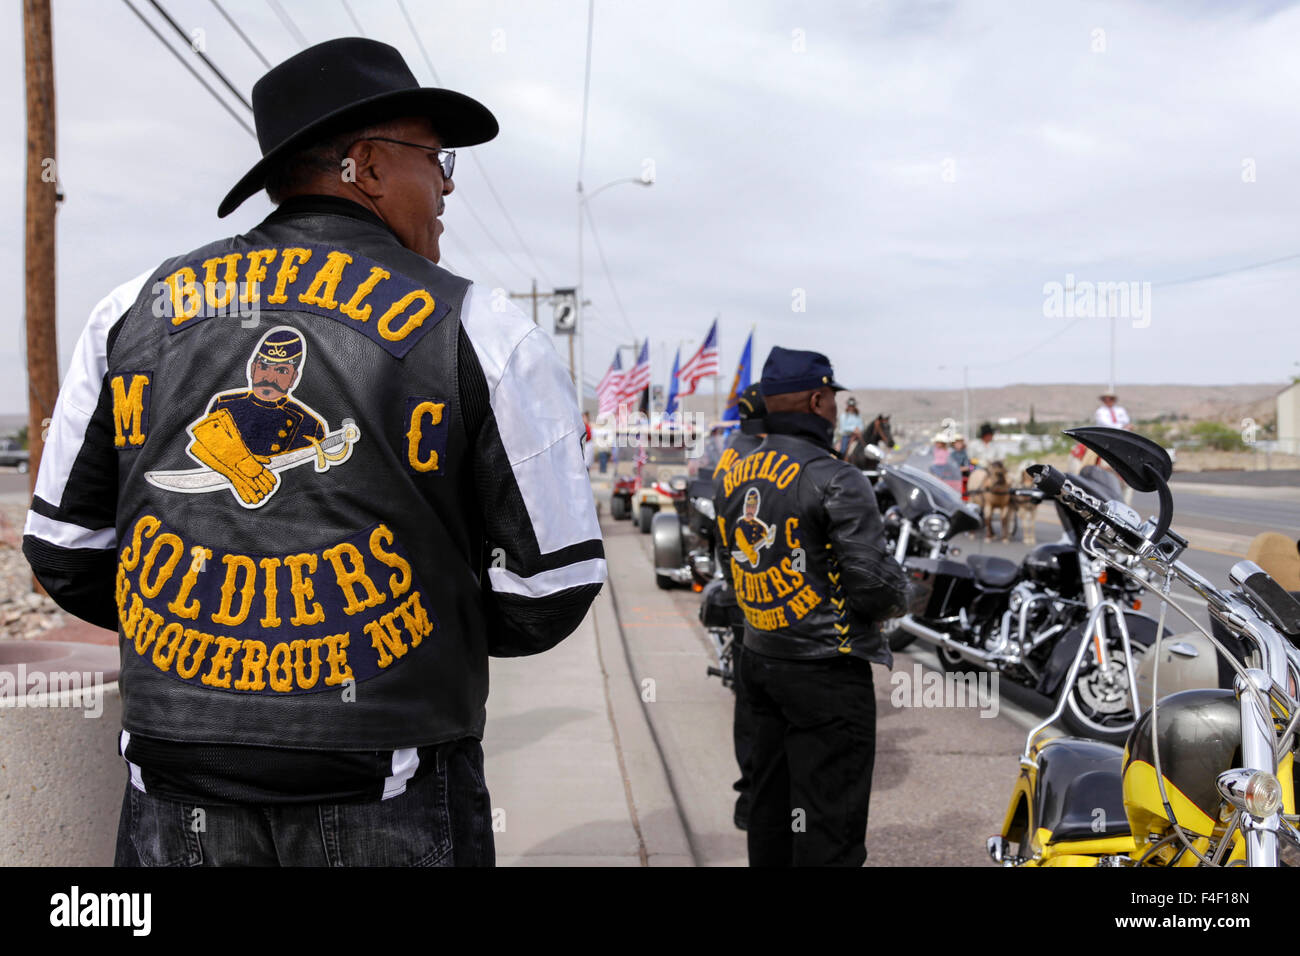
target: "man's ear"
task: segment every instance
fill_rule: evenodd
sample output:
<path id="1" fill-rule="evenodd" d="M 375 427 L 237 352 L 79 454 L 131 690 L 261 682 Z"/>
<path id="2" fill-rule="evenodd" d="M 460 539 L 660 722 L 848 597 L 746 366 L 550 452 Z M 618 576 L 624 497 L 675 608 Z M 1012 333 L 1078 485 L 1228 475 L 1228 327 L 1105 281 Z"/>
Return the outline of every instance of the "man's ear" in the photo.
<path id="1" fill-rule="evenodd" d="M 383 198 L 386 184 L 385 170 L 383 168 L 383 154 L 371 140 L 361 140 L 353 145 L 344 160 L 344 182 L 351 182 L 371 199 Z"/>

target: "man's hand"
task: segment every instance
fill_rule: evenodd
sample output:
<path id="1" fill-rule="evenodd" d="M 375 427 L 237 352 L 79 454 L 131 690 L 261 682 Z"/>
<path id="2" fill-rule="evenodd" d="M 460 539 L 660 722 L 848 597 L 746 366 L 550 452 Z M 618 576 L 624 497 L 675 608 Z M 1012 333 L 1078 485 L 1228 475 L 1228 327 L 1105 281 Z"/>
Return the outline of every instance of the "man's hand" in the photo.
<path id="1" fill-rule="evenodd" d="M 229 412 L 225 409 L 218 409 L 194 425 L 192 431 L 194 439 L 189 448 L 190 452 L 204 464 L 226 477 L 242 500 L 249 505 L 256 504 L 275 488 L 278 480 L 247 448 Z"/>

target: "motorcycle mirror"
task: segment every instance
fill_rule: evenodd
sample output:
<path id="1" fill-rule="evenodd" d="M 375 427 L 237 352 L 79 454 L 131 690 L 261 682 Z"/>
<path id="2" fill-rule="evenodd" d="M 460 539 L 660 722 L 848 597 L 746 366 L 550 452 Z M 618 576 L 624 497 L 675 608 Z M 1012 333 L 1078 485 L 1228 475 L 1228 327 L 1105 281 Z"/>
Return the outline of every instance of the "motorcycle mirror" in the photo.
<path id="1" fill-rule="evenodd" d="M 887 454 L 877 445 L 873 443 L 865 446 L 864 451 L 867 457 L 879 461 L 883 461 Z"/>
<path id="2" fill-rule="evenodd" d="M 1140 492 L 1158 492 L 1161 484 L 1170 480 L 1173 464 L 1168 454 L 1159 444 L 1143 436 L 1122 429 L 1099 426 L 1086 426 L 1065 430 L 1064 433 L 1098 454 L 1128 485 Z"/>

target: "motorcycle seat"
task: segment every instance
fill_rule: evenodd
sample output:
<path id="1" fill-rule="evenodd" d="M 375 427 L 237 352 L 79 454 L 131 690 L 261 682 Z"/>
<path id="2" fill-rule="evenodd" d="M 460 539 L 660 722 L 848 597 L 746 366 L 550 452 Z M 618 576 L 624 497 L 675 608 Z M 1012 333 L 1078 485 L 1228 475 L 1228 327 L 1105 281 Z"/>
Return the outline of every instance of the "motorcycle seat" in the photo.
<path id="1" fill-rule="evenodd" d="M 993 588 L 1003 588 L 1011 586 L 1019 575 L 1019 565 L 1007 559 L 991 555 L 973 554 L 967 557 L 967 564 L 980 583 Z"/>
<path id="2" fill-rule="evenodd" d="M 1123 800 L 1122 775 L 1123 750 L 1117 746 L 1075 738 L 1065 738 L 1047 744 L 1040 753 L 1037 786 L 1039 806 L 1036 826 L 1051 831 L 1053 841 L 1092 840 L 1126 835 L 1130 832 Z"/>

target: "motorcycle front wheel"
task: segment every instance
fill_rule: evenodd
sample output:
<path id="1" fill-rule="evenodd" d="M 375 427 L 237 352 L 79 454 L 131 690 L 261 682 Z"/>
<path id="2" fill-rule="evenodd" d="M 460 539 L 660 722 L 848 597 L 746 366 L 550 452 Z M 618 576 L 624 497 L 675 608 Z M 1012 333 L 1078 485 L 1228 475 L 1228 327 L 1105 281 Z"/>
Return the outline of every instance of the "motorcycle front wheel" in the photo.
<path id="1" fill-rule="evenodd" d="M 1103 673 L 1097 663 L 1095 648 L 1088 651 L 1073 686 L 1068 691 L 1062 722 L 1072 734 L 1123 746 L 1136 721 L 1130 693 L 1129 674 L 1118 636 L 1111 638 L 1107 648 L 1110 664 L 1110 675 Z M 1154 642 L 1154 634 L 1130 634 L 1134 669 L 1140 667 L 1142 659 Z"/>

